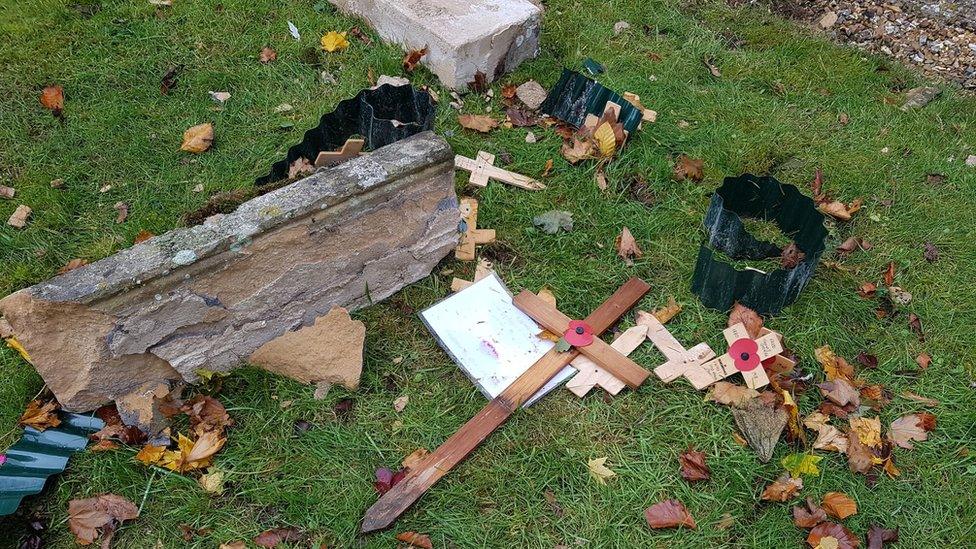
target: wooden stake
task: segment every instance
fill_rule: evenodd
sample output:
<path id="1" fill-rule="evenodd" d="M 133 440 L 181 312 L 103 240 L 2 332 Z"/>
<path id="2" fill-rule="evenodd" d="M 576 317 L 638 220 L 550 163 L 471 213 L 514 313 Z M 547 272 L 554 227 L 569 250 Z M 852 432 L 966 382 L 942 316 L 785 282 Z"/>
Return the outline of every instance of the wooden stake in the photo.
<path id="1" fill-rule="evenodd" d="M 333 166 L 359 156 L 365 144 L 364 139 L 355 139 L 349 138 L 339 150 L 330 152 L 326 151 L 320 152 L 317 156 L 314 164 L 316 167 L 329 166 Z"/>
<path id="2" fill-rule="evenodd" d="M 408 472 L 404 479 L 395 485 L 367 510 L 361 525 L 361 533 L 367 533 L 388 527 L 435 483 L 468 455 L 530 397 L 540 389 L 554 376 L 579 355 L 578 350 L 574 348 L 564 353 L 551 350 L 542 357 L 444 443 Z M 584 320 L 597 335 L 605 331 L 649 291 L 650 287 L 643 281 L 637 278 L 632 278 Z"/>
<path id="3" fill-rule="evenodd" d="M 475 246 L 479 244 L 485 244 L 495 241 L 495 231 L 492 229 L 478 229 L 476 225 L 478 205 L 477 200 L 470 198 L 463 198 L 460 202 L 460 210 L 463 220 L 465 229 L 456 248 L 456 258 L 463 261 L 473 261 L 476 257 Z"/>
<path id="4" fill-rule="evenodd" d="M 455 156 L 455 167 L 472 172 L 468 182 L 474 186 L 485 187 L 490 179 L 492 179 L 527 190 L 542 190 L 546 188 L 544 184 L 529 177 L 493 166 L 494 156 L 483 151 L 479 151 L 477 160 L 459 155 Z"/>

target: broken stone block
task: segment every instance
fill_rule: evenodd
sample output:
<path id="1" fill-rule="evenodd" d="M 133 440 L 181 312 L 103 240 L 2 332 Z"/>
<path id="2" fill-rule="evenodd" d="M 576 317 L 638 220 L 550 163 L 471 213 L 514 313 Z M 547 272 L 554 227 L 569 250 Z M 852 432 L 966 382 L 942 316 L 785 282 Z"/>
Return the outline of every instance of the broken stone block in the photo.
<path id="1" fill-rule="evenodd" d="M 197 226 L 173 230 L 101 260 L 0 299 L 0 314 L 10 325 L 18 341 L 27 349 L 38 372 L 66 409 L 84 411 L 161 382 L 198 381 L 197 370 L 227 371 L 237 366 L 261 346 L 287 332 L 309 326 L 337 305 L 354 310 L 384 299 L 404 286 L 422 278 L 458 244 L 458 203 L 454 188 L 454 155 L 448 143 L 431 132 L 423 132 L 243 203 L 235 212 L 214 217 Z"/>
<path id="2" fill-rule="evenodd" d="M 329 0 L 341 10 L 365 19 L 384 39 L 398 44 L 407 51 L 428 48 L 428 52 L 421 60 L 448 88 L 459 89 L 474 81 L 477 73 L 483 73 L 488 83 L 519 65 L 523 61 L 538 55 L 542 8 L 528 0 L 413 0 L 406 2 L 395 0 Z"/>
<path id="3" fill-rule="evenodd" d="M 264 344 L 250 356 L 249 362 L 264 369 L 308 384 L 324 382 L 340 384 L 351 390 L 358 388 L 363 358 L 363 346 L 366 328 L 362 322 L 352 320 L 345 309 L 336 306 L 326 315 L 315 320 L 313 325 L 288 332 Z"/>

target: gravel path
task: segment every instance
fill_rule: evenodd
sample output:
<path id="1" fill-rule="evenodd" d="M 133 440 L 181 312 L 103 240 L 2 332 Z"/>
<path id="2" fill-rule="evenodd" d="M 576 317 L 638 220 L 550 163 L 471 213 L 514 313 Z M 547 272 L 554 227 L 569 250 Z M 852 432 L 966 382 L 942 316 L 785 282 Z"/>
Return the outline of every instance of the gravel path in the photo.
<path id="1" fill-rule="evenodd" d="M 895 0 L 889 1 L 867 0 L 772 0 L 773 11 L 792 17 L 810 20 L 841 41 L 851 43 L 870 51 L 883 53 L 919 68 L 927 74 L 958 83 L 964 88 L 976 90 L 976 0 Z"/>

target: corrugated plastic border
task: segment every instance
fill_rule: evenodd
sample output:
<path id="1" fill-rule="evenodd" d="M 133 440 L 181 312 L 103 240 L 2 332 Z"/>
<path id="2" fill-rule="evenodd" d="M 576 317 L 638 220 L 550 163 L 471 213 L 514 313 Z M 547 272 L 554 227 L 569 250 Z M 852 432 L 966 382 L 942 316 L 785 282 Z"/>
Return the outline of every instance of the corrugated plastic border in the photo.
<path id="1" fill-rule="evenodd" d="M 640 124 L 643 114 L 638 108 L 613 91 L 575 71 L 564 68 L 560 79 L 550 92 L 540 107 L 541 111 L 578 128 L 583 125 L 587 114 L 593 114 L 598 117 L 603 115 L 608 100 L 621 105 L 620 121 L 628 132 L 634 132 Z"/>

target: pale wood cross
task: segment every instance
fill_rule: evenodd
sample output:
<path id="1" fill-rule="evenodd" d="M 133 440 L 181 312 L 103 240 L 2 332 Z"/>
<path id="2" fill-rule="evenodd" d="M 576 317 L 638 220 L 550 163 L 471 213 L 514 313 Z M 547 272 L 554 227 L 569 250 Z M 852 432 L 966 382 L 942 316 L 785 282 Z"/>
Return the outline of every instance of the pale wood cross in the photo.
<path id="1" fill-rule="evenodd" d="M 323 151 L 318 153 L 314 164 L 316 167 L 333 166 L 357 157 L 361 154 L 365 144 L 364 139 L 357 139 L 349 138 L 338 151 Z"/>
<path id="2" fill-rule="evenodd" d="M 490 275 L 493 271 L 493 264 L 483 257 L 478 259 L 478 262 L 476 266 L 474 276 L 472 281 L 468 281 L 460 278 L 455 277 L 452 279 L 451 290 L 453 292 L 458 292 L 468 287 L 474 283 Z"/>
<path id="3" fill-rule="evenodd" d="M 738 323 L 724 330 L 723 334 L 729 346 L 729 351 L 722 355 L 697 367 L 686 370 L 684 375 L 696 389 L 702 389 L 737 373 L 741 373 L 748 387 L 754 389 L 766 386 L 769 382 L 762 362 L 774 357 L 783 351 L 780 334 L 770 331 L 756 339 L 751 338 L 743 323 Z"/>
<path id="4" fill-rule="evenodd" d="M 457 259 L 464 261 L 472 261 L 476 259 L 475 245 L 491 243 L 495 240 L 495 229 L 477 229 L 477 220 L 478 202 L 473 198 L 463 198 L 460 202 L 459 208 L 462 218 L 464 231 L 463 231 L 456 249 L 455 255 Z"/>
<path id="5" fill-rule="evenodd" d="M 583 354 L 634 388 L 650 374 L 596 337 L 606 330 L 649 291 L 650 287 L 640 279 L 632 278 L 583 321 L 592 329 L 593 343 L 584 347 L 574 347 L 563 353 L 552 348 L 440 446 L 419 463 L 409 469 L 404 478 L 376 501 L 365 513 L 361 526 L 361 533 L 367 533 L 388 527 L 435 483 L 466 457 L 525 402 L 574 359 Z M 569 319 L 536 295 L 525 291 L 512 300 L 516 305 L 544 327 L 557 333 L 563 333 L 568 326 Z"/>
<path id="6" fill-rule="evenodd" d="M 486 187 L 490 178 L 516 187 L 528 190 L 542 190 L 546 188 L 544 184 L 532 178 L 493 166 L 495 158 L 493 154 L 480 150 L 475 160 L 461 155 L 455 155 L 455 167 L 471 172 L 468 183 L 477 187 Z"/>

